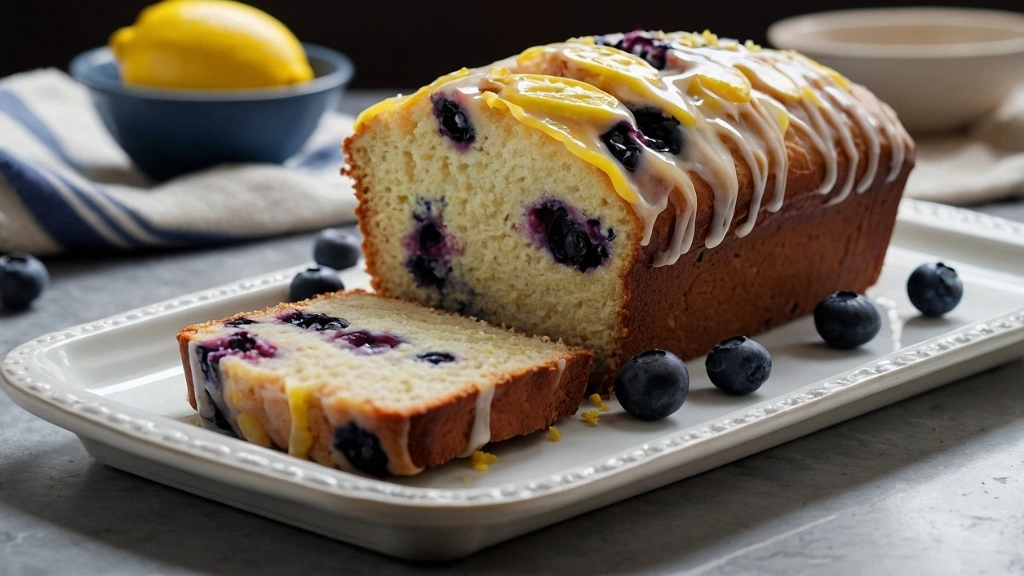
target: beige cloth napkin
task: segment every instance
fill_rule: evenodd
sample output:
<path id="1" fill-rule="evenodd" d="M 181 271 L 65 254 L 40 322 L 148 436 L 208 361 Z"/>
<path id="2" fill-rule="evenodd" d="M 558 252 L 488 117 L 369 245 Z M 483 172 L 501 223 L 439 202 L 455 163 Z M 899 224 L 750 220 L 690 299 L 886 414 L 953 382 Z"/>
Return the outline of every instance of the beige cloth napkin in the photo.
<path id="1" fill-rule="evenodd" d="M 909 179 L 905 194 L 913 198 L 958 205 L 967 205 L 1024 195 L 1024 86 L 1021 86 L 996 109 L 963 132 L 955 134 L 917 137 L 918 162 Z"/>

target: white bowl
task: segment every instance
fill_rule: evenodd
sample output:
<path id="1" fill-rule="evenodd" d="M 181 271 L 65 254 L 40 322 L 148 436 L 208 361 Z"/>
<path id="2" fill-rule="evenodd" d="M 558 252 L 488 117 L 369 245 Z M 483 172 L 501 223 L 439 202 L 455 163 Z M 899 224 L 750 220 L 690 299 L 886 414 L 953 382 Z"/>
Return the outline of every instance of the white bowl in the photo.
<path id="1" fill-rule="evenodd" d="M 991 10 L 923 7 L 844 10 L 802 15 L 776 22 L 767 31 L 769 42 L 777 48 L 794 49 L 838 71 L 852 80 L 864 85 L 893 107 L 908 130 L 914 133 L 949 131 L 965 126 L 991 110 L 1003 100 L 1015 86 L 1024 83 L 1024 13 Z"/>

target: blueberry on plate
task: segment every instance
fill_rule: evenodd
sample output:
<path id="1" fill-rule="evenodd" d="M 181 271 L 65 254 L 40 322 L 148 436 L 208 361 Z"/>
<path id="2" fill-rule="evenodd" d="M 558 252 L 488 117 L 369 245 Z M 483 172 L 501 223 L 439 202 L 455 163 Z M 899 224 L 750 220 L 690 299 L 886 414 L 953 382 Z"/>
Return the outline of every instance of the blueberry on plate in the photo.
<path id="1" fill-rule="evenodd" d="M 915 269 L 908 279 L 907 286 L 908 295 L 912 304 L 925 316 L 938 317 L 954 309 L 960 301 L 963 294 L 963 283 L 954 269 L 939 262 L 924 264 Z"/>
<path id="2" fill-rule="evenodd" d="M 49 272 L 43 263 L 32 255 L 21 252 L 13 252 L 0 257 L 0 305 L 11 310 L 25 310 L 38 297 L 49 284 Z"/>
<path id="3" fill-rule="evenodd" d="M 291 282 L 289 292 L 289 300 L 293 302 L 307 299 L 320 294 L 338 291 L 344 289 L 343 283 L 333 268 L 321 266 L 313 266 L 297 274 Z"/>
<path id="4" fill-rule="evenodd" d="M 822 301 L 815 307 L 814 314 L 815 326 L 819 334 L 830 347 L 841 349 L 852 349 L 870 341 L 878 334 L 881 328 L 881 318 L 876 308 L 866 296 L 850 291 L 838 291 Z"/>
<path id="5" fill-rule="evenodd" d="M 759 343 L 745 336 L 739 336 L 724 340 L 713 348 L 706 358 L 705 365 L 708 376 L 712 383 L 721 390 L 731 395 L 742 395 L 754 392 L 768 379 L 772 368 L 772 359 L 767 350 Z"/>
<path id="6" fill-rule="evenodd" d="M 651 421 L 664 418 L 676 412 L 684 402 L 689 392 L 689 374 L 684 362 L 671 352 L 659 349 L 653 349 L 641 353 L 628 360 L 620 369 L 617 375 L 614 388 L 616 396 L 622 406 L 627 412 L 640 419 Z"/>
<path id="7" fill-rule="evenodd" d="M 321 231 L 317 237 L 314 246 L 314 260 L 317 264 L 339 270 L 343 270 L 356 265 L 361 255 L 360 243 L 356 235 L 347 230 L 340 228 L 328 228 Z"/>

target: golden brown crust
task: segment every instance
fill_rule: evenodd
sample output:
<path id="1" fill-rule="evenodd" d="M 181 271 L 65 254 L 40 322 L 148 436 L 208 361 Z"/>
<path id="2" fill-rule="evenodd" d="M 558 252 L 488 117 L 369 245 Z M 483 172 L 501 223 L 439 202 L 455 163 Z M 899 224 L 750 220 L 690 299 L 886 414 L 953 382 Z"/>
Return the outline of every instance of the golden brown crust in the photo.
<path id="1" fill-rule="evenodd" d="M 752 335 L 810 312 L 819 301 L 838 289 L 864 291 L 877 280 L 892 231 L 902 190 L 914 163 L 913 144 L 901 134 L 879 139 L 878 168 L 871 185 L 861 193 L 854 191 L 843 200 L 831 204 L 852 169 L 857 181 L 868 171 L 869 137 L 853 118 L 846 118 L 856 155 L 855 159 L 836 141 L 836 186 L 825 195 L 817 191 L 826 177 L 827 162 L 807 135 L 793 127 L 786 132 L 787 169 L 785 199 L 779 212 L 759 211 L 754 229 L 746 237 L 737 237 L 736 228 L 747 220 L 755 182 L 744 156 L 731 144 L 739 188 L 731 231 L 720 245 L 705 250 L 704 240 L 709 232 L 715 203 L 713 189 L 696 174 L 691 173 L 697 197 L 696 232 L 692 248 L 672 266 L 654 267 L 655 257 L 667 249 L 675 227 L 674 216 L 667 210 L 656 221 L 653 238 L 647 246 L 634 245 L 621 277 L 622 285 L 616 348 L 595 359 L 590 391 L 609 395 L 614 379 L 614 369 L 634 354 L 653 347 L 671 349 L 686 360 L 703 354 L 722 339 L 741 334 Z M 388 215 L 378 214 L 371 196 L 388 192 L 374 189 L 372 160 L 365 152 L 354 155 L 359 139 L 370 132 L 393 130 L 409 116 L 400 112 L 371 118 L 346 144 L 347 157 L 358 161 L 346 171 L 355 180 L 359 207 L 356 212 L 363 232 L 367 268 L 378 291 L 401 283 L 379 276 L 385 262 L 397 256 L 383 253 L 376 227 Z M 852 86 L 852 93 L 867 115 L 879 122 L 890 114 L 880 101 L 860 86 Z M 605 195 L 632 219 L 632 238 L 642 237 L 643 224 L 630 205 L 618 195 L 605 176 Z M 889 143 L 906 148 L 895 179 L 888 181 L 890 162 L 900 162 Z M 769 174 L 765 188 L 770 196 L 779 174 Z M 517 317 L 487 317 L 516 326 Z M 572 294 L 572 286 L 566 286 L 564 294 Z M 565 337 L 569 344 L 584 345 Z"/>
<path id="2" fill-rule="evenodd" d="M 555 361 L 506 375 L 495 386 L 494 396 L 490 406 L 490 441 L 498 441 L 544 429 L 560 418 L 573 415 L 582 401 L 587 384 L 592 360 L 591 352 L 576 348 L 567 348 L 562 370 Z M 440 399 L 411 414 L 404 412 L 388 412 L 378 407 L 370 407 L 373 413 L 362 416 L 374 424 L 374 431 L 391 460 L 404 458 L 404 450 L 415 467 L 429 467 L 439 465 L 465 452 L 475 418 L 478 390 L 471 393 Z M 314 442 L 308 456 L 321 464 L 340 466 L 332 460 L 330 445 L 333 429 L 321 403 L 311 403 L 307 415 Z M 195 383 L 192 378 L 188 346 L 191 340 L 206 327 L 217 325 L 250 312 L 184 328 L 177 336 L 188 389 L 190 405 L 197 408 Z M 260 420 L 278 447 L 287 450 L 285 439 L 291 422 L 277 423 L 278 429 L 272 429 L 271 420 L 261 408 L 286 399 L 282 396 L 276 399 L 256 398 L 247 412 Z M 272 313 L 294 305 L 290 303 L 283 303 L 260 313 Z"/>
<path id="3" fill-rule="evenodd" d="M 552 379 L 557 367 L 552 365 L 542 366 L 508 376 L 496 386 L 490 410 L 490 441 L 495 442 L 545 429 L 557 420 L 574 414 L 582 400 L 587 384 L 592 356 L 587 351 L 575 350 L 567 359 L 558 385 L 552 385 Z M 466 450 L 474 420 L 477 392 L 444 404 L 411 418 L 408 447 L 413 463 L 419 466 L 435 466 L 458 456 Z"/>
<path id="4" fill-rule="evenodd" d="M 734 228 L 745 220 L 753 185 L 745 164 L 734 154 L 741 186 L 733 228 L 721 244 L 709 250 L 701 247 L 710 227 L 713 198 L 711 188 L 696 175 L 692 174 L 699 197 L 695 246 L 673 266 L 655 267 L 650 263 L 670 238 L 674 223 L 671 214 L 663 213 L 656 222 L 654 235 L 648 246 L 636 246 L 626 276 L 620 328 L 623 336 L 613 364 L 621 365 L 632 356 L 652 348 L 665 348 L 685 359 L 703 355 L 723 339 L 739 335 L 753 335 L 811 312 L 817 303 L 838 289 L 863 292 L 877 281 L 894 226 L 896 213 L 904 186 L 914 163 L 914 150 L 909 150 L 896 179 L 886 182 L 887 170 L 880 169 L 870 187 L 833 205 L 827 205 L 849 169 L 858 169 L 858 178 L 866 171 L 866 161 L 855 164 L 839 149 L 839 175 L 835 189 L 824 195 L 817 193 L 824 176 L 824 160 L 811 152 L 814 148 L 791 131 L 787 133 L 788 167 L 785 204 L 776 214 L 761 210 L 756 225 L 747 237 L 736 236 Z M 615 373 L 593 373 L 588 393 L 612 394 Z M 892 153 L 883 140 L 880 167 L 887 167 Z M 870 94 L 861 94 L 876 115 L 880 104 Z M 863 136 L 853 127 L 861 158 L 865 156 Z M 771 189 L 775 175 L 766 188 Z"/>

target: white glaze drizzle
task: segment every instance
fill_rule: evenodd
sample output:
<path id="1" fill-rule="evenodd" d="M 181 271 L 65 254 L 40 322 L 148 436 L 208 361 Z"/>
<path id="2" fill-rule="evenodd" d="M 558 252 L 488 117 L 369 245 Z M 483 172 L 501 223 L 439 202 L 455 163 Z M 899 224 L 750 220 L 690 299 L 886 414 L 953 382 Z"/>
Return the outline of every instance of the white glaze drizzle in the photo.
<path id="1" fill-rule="evenodd" d="M 560 358 L 556 364 L 556 370 L 553 376 L 552 384 L 551 389 L 556 390 L 560 387 L 562 379 L 566 365 L 566 361 L 564 358 Z"/>
<path id="2" fill-rule="evenodd" d="M 495 388 L 492 382 L 485 385 L 477 385 L 478 393 L 475 404 L 474 417 L 466 449 L 459 457 L 469 457 L 476 450 L 487 444 L 490 440 L 490 431 L 491 409 Z"/>
<path id="3" fill-rule="evenodd" d="M 236 435 L 241 438 L 245 437 L 237 423 L 238 413 L 237 408 L 230 403 L 223 395 L 223 387 L 228 383 L 224 381 L 223 371 L 220 370 L 220 362 L 215 366 L 211 365 L 211 369 L 220 371 L 222 385 L 220 394 L 207 389 L 208 382 L 201 369 L 197 349 L 199 345 L 196 341 L 190 340 L 188 345 L 189 363 L 193 380 L 193 392 L 196 398 L 197 410 L 202 417 L 210 421 L 214 421 L 216 412 L 218 408 Z M 220 361 L 232 361 L 226 357 Z"/>
<path id="4" fill-rule="evenodd" d="M 215 408 L 212 403 L 211 399 L 206 392 L 206 378 L 199 365 L 199 358 L 196 350 L 198 346 L 196 341 L 190 340 L 188 344 L 189 365 L 192 377 L 193 387 L 193 391 L 197 404 L 197 409 L 202 418 L 213 421 L 215 413 Z"/>
<path id="5" fill-rule="evenodd" d="M 357 126 L 382 110 L 439 90 L 458 90 L 471 105 L 506 106 L 519 120 L 555 136 L 572 152 L 608 173 L 617 192 L 630 203 L 643 224 L 642 246 L 651 243 L 656 218 L 670 208 L 676 217 L 671 237 L 654 259 L 654 266 L 670 265 L 691 249 L 696 233 L 697 196 L 691 173 L 710 185 L 714 197 L 711 224 L 703 244 L 710 249 L 720 244 L 731 230 L 740 237 L 750 234 L 761 211 L 776 212 L 784 205 L 788 164 L 785 133 L 790 129 L 799 131 L 822 159 L 824 171 L 818 191 L 830 206 L 869 189 L 879 173 L 883 140 L 888 144 L 890 163 L 885 178 L 888 183 L 896 179 L 914 144 L 890 108 L 835 72 L 793 52 L 768 50 L 708 34 L 654 33 L 660 41 L 670 43 L 665 69 L 658 71 L 640 59 L 619 51 L 609 59 L 606 46 L 594 47 L 593 37 L 528 49 L 522 54 L 474 71 L 463 71 L 441 79 L 413 95 L 374 106 L 357 119 Z M 528 73 L 581 80 L 618 100 L 609 119 L 627 117 L 636 125 L 631 111 L 652 106 L 680 121 L 686 136 L 685 150 L 677 156 L 653 150 L 641 138 L 642 156 L 634 172 L 627 172 L 611 155 L 600 138 L 619 120 L 576 119 L 544 107 L 515 106 L 496 96 L 495 77 Z M 739 186 L 733 148 L 749 169 L 754 185 L 744 221 L 735 223 Z M 850 165 L 839 183 L 839 149 Z M 855 125 L 867 154 L 862 158 L 854 139 Z M 881 109 L 881 115 L 868 114 L 865 102 Z M 768 181 L 774 181 L 774 190 L 767 191 Z"/>

